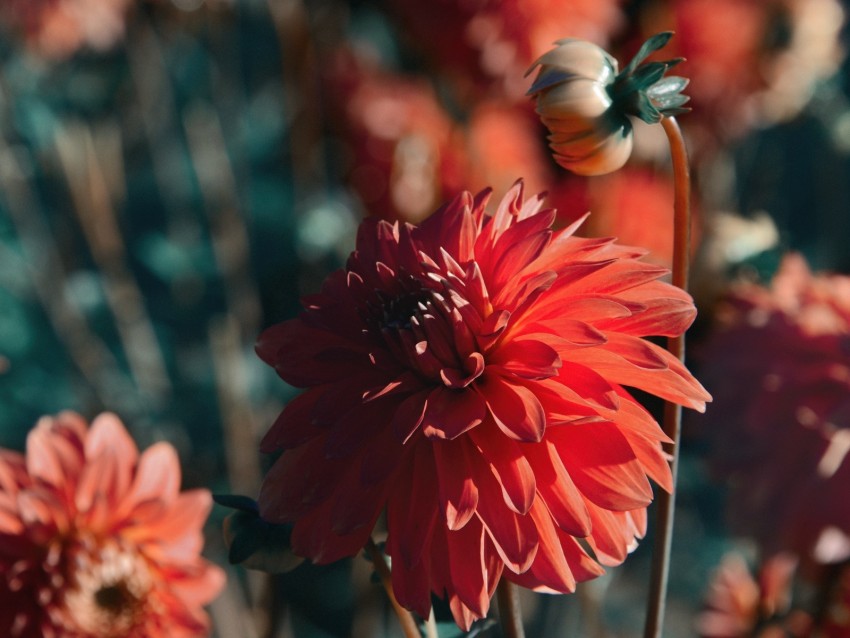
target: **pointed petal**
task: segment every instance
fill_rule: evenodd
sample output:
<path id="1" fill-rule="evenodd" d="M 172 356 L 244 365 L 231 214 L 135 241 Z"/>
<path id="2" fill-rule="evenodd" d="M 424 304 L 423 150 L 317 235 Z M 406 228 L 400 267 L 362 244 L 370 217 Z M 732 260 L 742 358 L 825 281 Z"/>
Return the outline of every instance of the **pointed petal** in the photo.
<path id="1" fill-rule="evenodd" d="M 437 387 L 429 395 L 422 423 L 423 433 L 430 438 L 445 439 L 453 439 L 480 424 L 486 415 L 485 403 L 477 393 L 469 389 L 459 390 Z"/>
<path id="2" fill-rule="evenodd" d="M 456 530 L 465 526 L 474 513 L 478 503 L 479 493 L 475 484 L 469 457 L 472 452 L 466 439 L 462 438 L 451 442 L 433 440 L 431 444 L 436 465 L 437 482 L 440 508 L 444 515 L 449 530 Z M 418 477 L 417 481 L 424 480 Z"/>
<path id="3" fill-rule="evenodd" d="M 497 374 L 489 374 L 485 371 L 477 385 L 495 422 L 505 435 L 519 441 L 539 441 L 542 437 L 546 426 L 545 413 L 540 402 L 531 390 L 524 386 L 509 382 Z"/>
<path id="4" fill-rule="evenodd" d="M 530 446 L 522 446 L 511 439 L 503 437 L 492 426 L 488 428 L 477 428 L 469 434 L 485 461 L 489 464 L 502 489 L 505 504 L 519 514 L 526 514 L 530 509 L 535 496 L 536 485 L 534 472 L 524 454 L 524 448 Z"/>

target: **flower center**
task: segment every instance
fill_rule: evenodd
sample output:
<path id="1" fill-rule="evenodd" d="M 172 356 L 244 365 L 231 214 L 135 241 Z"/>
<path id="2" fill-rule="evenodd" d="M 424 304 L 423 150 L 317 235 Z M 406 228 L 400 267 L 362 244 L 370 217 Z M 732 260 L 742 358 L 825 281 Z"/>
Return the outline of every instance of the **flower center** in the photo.
<path id="1" fill-rule="evenodd" d="M 87 542 L 74 557 L 69 575 L 70 587 L 64 598 L 64 610 L 74 626 L 87 635 L 98 638 L 115 638 L 126 636 L 142 622 L 147 606 L 147 599 L 152 587 L 152 578 L 145 560 L 133 550 L 111 542 L 97 547 Z"/>
<path id="2" fill-rule="evenodd" d="M 483 372 L 485 364 L 472 331 L 452 300 L 440 292 L 424 287 L 418 280 L 401 281 L 400 290 L 392 294 L 382 291 L 376 291 L 376 302 L 370 304 L 370 323 L 376 337 L 382 341 L 401 363 L 429 381 L 451 388 L 460 389 L 468 386 Z"/>

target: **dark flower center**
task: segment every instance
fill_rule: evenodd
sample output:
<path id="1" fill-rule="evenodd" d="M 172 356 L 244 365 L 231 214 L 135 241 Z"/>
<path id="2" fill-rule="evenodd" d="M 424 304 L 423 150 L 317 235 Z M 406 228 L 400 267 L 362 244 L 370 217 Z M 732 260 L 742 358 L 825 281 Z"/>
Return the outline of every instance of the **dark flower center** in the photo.
<path id="1" fill-rule="evenodd" d="M 377 294 L 380 300 L 377 321 L 378 327 L 398 330 L 411 328 L 413 317 L 424 310 L 430 294 L 424 288 L 415 291 L 405 292 L 393 298 L 379 290 Z"/>
<path id="2" fill-rule="evenodd" d="M 104 586 L 95 592 L 94 597 L 96 605 L 106 611 L 112 614 L 119 615 L 122 611 L 136 603 L 136 597 L 129 590 L 126 584 L 122 581 L 111 585 Z"/>

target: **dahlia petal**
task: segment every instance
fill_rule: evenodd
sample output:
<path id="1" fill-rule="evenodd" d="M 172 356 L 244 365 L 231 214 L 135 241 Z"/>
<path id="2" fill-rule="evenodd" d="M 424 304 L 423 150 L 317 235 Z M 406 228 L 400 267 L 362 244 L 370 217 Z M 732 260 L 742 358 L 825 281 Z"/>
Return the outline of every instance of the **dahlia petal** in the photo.
<path id="1" fill-rule="evenodd" d="M 364 402 L 372 401 L 379 398 L 393 394 L 408 392 L 417 389 L 420 385 L 419 381 L 415 374 L 409 372 L 405 372 L 398 377 L 386 383 L 364 392 L 362 396 Z"/>
<path id="2" fill-rule="evenodd" d="M 422 423 L 427 406 L 430 390 L 423 390 L 404 399 L 398 406 L 395 413 L 392 418 L 391 425 L 396 438 L 402 443 L 406 443 Z"/>
<path id="3" fill-rule="evenodd" d="M 403 607 L 416 613 L 422 618 L 429 618 L 431 608 L 430 570 L 427 561 L 418 564 L 415 568 L 409 568 L 399 562 L 394 562 L 391 571 L 392 589 L 397 600 Z M 386 544 L 391 555 L 396 554 L 398 550 L 393 547 L 389 538 Z"/>
<path id="4" fill-rule="evenodd" d="M 622 357 L 634 365 L 647 370 L 668 370 L 668 358 L 662 354 L 666 351 L 652 343 L 640 338 L 620 333 L 605 331 L 607 343 L 601 346 L 604 350 L 609 350 Z"/>
<path id="5" fill-rule="evenodd" d="M 83 469 L 77 485 L 75 497 L 75 504 L 78 511 L 84 514 L 90 510 L 96 497 L 107 498 L 113 505 L 117 503 L 117 499 L 123 496 L 129 486 L 130 476 L 125 476 L 131 472 L 126 466 L 122 470 L 119 459 L 112 455 L 107 453 L 90 461 Z M 126 481 L 119 492 L 120 481 Z"/>
<path id="6" fill-rule="evenodd" d="M 551 210 L 519 222 L 505 232 L 499 240 L 490 256 L 492 268 L 487 278 L 488 288 L 497 297 L 509 280 L 536 259 L 551 241 L 552 231 L 548 229 L 555 215 L 555 211 Z"/>
<path id="7" fill-rule="evenodd" d="M 488 374 L 484 373 L 478 387 L 495 422 L 505 435 L 518 441 L 535 442 L 541 440 L 546 426 L 545 413 L 541 404 L 532 391 L 522 385 L 511 383 L 496 374 Z"/>
<path id="8" fill-rule="evenodd" d="M 584 499 L 564 466 L 555 446 L 551 441 L 547 440 L 541 446 L 530 446 L 528 454 L 534 468 L 537 490 L 558 527 L 568 533 L 578 537 L 584 537 L 591 533 L 592 525 Z"/>
<path id="9" fill-rule="evenodd" d="M 290 522 L 309 511 L 312 507 L 328 498 L 336 485 L 344 469 L 345 463 L 327 463 L 324 453 L 325 436 L 314 439 L 299 448 L 285 451 L 274 463 L 263 481 L 258 499 L 261 516 L 268 521 L 276 523 Z"/>
<path id="10" fill-rule="evenodd" d="M 430 458 L 429 444 L 423 441 L 418 444 L 404 476 L 392 487 L 387 508 L 387 525 L 389 533 L 388 544 L 392 548 L 391 555 L 400 558 L 399 562 L 409 571 L 422 565 L 423 556 L 427 556 L 438 517 L 433 486 L 436 481 L 433 458 Z"/>
<path id="11" fill-rule="evenodd" d="M 599 563 L 588 555 L 585 550 L 574 537 L 559 529 L 556 532 L 561 542 L 561 546 L 574 578 L 578 582 L 582 582 L 593 579 L 605 573 L 605 571 Z"/>
<path id="12" fill-rule="evenodd" d="M 456 594 L 453 593 L 449 595 L 449 606 L 456 624 L 465 632 L 469 631 L 473 622 L 479 618 L 464 604 Z"/>
<path id="13" fill-rule="evenodd" d="M 353 463 L 353 468 L 346 475 L 336 488 L 331 511 L 331 529 L 336 535 L 344 536 L 352 533 L 376 519 L 379 512 L 386 502 L 386 496 L 389 487 L 386 482 L 365 486 L 359 482 L 359 466 Z"/>
<path id="14" fill-rule="evenodd" d="M 115 466 L 113 494 L 124 494 L 129 486 L 132 479 L 132 469 L 138 461 L 139 454 L 137 446 L 118 417 L 110 413 L 103 413 L 94 419 L 86 436 L 85 445 L 85 452 L 87 460 L 95 459 L 104 454 L 108 454 L 118 461 Z"/>
<path id="15" fill-rule="evenodd" d="M 669 273 L 666 268 L 630 259 L 621 259 L 612 261 L 606 268 L 594 271 L 571 286 L 570 291 L 575 294 L 586 292 L 591 292 L 595 294 L 614 294 L 647 284 Z"/>
<path id="16" fill-rule="evenodd" d="M 65 428 L 58 418 L 42 417 L 28 435 L 26 443 L 26 464 L 29 475 L 33 478 L 64 489 L 73 484 L 84 461 L 81 436 L 76 435 L 76 430 Z M 72 417 L 66 415 L 65 419 L 69 422 Z"/>
<path id="17" fill-rule="evenodd" d="M 574 354 L 583 352 L 588 349 L 578 349 L 570 352 L 570 361 L 563 361 L 559 376 L 551 378 L 570 390 L 583 400 L 606 409 L 615 410 L 619 408 L 620 401 L 615 389 L 604 376 L 599 374 L 597 368 L 585 365 L 579 365 L 574 362 L 578 357 Z"/>
<path id="18" fill-rule="evenodd" d="M 477 617 L 483 617 L 487 613 L 489 606 L 489 598 L 486 584 L 483 554 L 483 527 L 475 523 L 471 523 L 458 530 L 440 530 L 445 535 L 448 551 L 449 568 L 455 592 L 459 599 Z"/>
<path id="19" fill-rule="evenodd" d="M 628 442 L 614 423 L 599 421 L 600 422 L 573 424 L 553 429 L 550 437 L 557 449 L 575 484 L 588 500 L 604 508 L 622 511 L 644 507 L 652 501 L 651 487 L 641 466 Z"/>
<path id="20" fill-rule="evenodd" d="M 288 402 L 260 443 L 260 451 L 267 454 L 282 449 L 291 449 L 299 446 L 317 436 L 321 431 L 317 428 L 312 416 L 312 413 L 323 393 L 324 386 L 317 386 L 298 395 Z"/>
<path id="21" fill-rule="evenodd" d="M 615 515 L 623 512 L 611 512 L 588 502 L 588 508 L 592 523 L 593 531 L 586 539 L 595 553 L 597 560 L 604 566 L 615 566 L 621 564 L 625 559 L 634 542 L 634 535 L 628 526 L 624 525 L 624 521 Z"/>
<path id="22" fill-rule="evenodd" d="M 430 438 L 445 439 L 454 439 L 482 422 L 486 414 L 485 404 L 481 397 L 476 392 L 468 390 L 458 391 L 440 387 L 436 387 L 429 395 L 422 423 L 423 433 Z"/>
<path id="23" fill-rule="evenodd" d="M 529 325 L 526 329 L 530 331 L 542 328 L 553 333 L 573 346 L 581 347 L 598 346 L 607 342 L 606 335 L 584 321 L 580 320 L 567 318 L 563 316 L 545 320 Z"/>
<path id="24" fill-rule="evenodd" d="M 642 467 L 644 472 L 660 487 L 669 493 L 673 491 L 673 483 L 668 456 L 663 450 L 658 440 L 651 440 L 639 435 L 623 432 Z"/>
<path id="25" fill-rule="evenodd" d="M 317 329 L 310 326 L 300 319 L 294 319 L 267 328 L 260 336 L 255 347 L 257 353 L 263 361 L 274 367 L 279 376 L 288 383 L 296 387 L 305 388 L 320 384 L 344 379 L 353 375 L 361 374 L 363 369 L 368 367 L 367 352 L 362 345 L 327 330 Z"/>
<path id="26" fill-rule="evenodd" d="M 556 375 L 561 365 L 561 358 L 556 350 L 542 341 L 529 338 L 516 338 L 498 348 L 495 353 L 488 357 L 488 362 L 499 365 L 505 370 L 523 378 L 534 379 L 545 378 Z"/>
<path id="27" fill-rule="evenodd" d="M 204 542 L 202 529 L 212 507 L 212 499 L 209 491 L 198 489 L 180 493 L 170 506 L 159 511 L 157 518 L 137 519 L 136 523 L 122 528 L 122 536 L 139 544 L 146 543 L 146 554 L 155 560 L 166 562 L 172 560 L 179 561 L 182 556 L 200 553 Z M 168 539 L 168 543 L 156 542 L 160 539 Z"/>
<path id="28" fill-rule="evenodd" d="M 440 508 L 444 515 L 448 529 L 455 530 L 464 527 L 473 515 L 478 503 L 479 493 L 474 481 L 468 454 L 472 453 L 465 439 L 461 439 L 447 444 L 436 439 L 432 442 L 434 458 L 436 465 L 436 478 L 440 503 Z M 425 480 L 416 476 L 415 481 Z"/>
<path id="29" fill-rule="evenodd" d="M 669 289 L 657 293 L 668 296 L 659 298 L 641 298 L 646 309 L 628 318 L 615 318 L 600 320 L 597 325 L 601 330 L 618 332 L 638 336 L 662 336 L 673 337 L 682 334 L 693 322 L 696 316 L 696 309 L 691 298 L 669 298 L 670 293 Z M 649 282 L 661 284 L 663 282 Z"/>
<path id="30" fill-rule="evenodd" d="M 11 502 L 3 502 L 4 499 L 0 501 L 0 534 L 16 535 L 24 531 L 25 527 L 17 511 L 16 504 Z"/>
<path id="31" fill-rule="evenodd" d="M 515 573 L 521 573 L 527 570 L 531 564 L 538 549 L 538 535 L 534 522 L 529 515 L 518 515 L 505 505 L 502 499 L 497 496 L 501 491 L 499 484 L 488 469 L 481 468 L 475 473 L 480 492 L 479 504 L 477 510 L 478 518 L 482 521 L 493 544 L 508 569 Z"/>
<path id="32" fill-rule="evenodd" d="M 674 402 L 701 412 L 705 412 L 705 403 L 712 398 L 678 360 L 667 352 L 659 349 L 658 355 L 664 359 L 669 369 L 665 370 L 649 370 L 636 366 L 614 352 L 607 351 L 602 348 L 579 349 L 571 353 L 571 359 L 594 370 L 611 382 L 638 388 L 667 400 Z"/>
<path id="33" fill-rule="evenodd" d="M 175 449 L 169 443 L 161 442 L 155 444 L 148 448 L 141 454 L 133 483 L 123 502 L 131 506 L 152 499 L 159 499 L 169 503 L 179 494 L 181 475 L 179 460 Z"/>
<path id="34" fill-rule="evenodd" d="M 359 451 L 383 426 L 391 421 L 397 405 L 396 400 L 392 397 L 356 405 L 352 405 L 346 414 L 341 417 L 328 431 L 324 450 L 326 459 L 338 459 L 345 458 Z"/>
<path id="35" fill-rule="evenodd" d="M 519 444 L 510 439 L 500 439 L 495 431 L 486 431 L 482 428 L 477 428 L 469 434 L 485 461 L 489 463 L 495 476 L 502 488 L 503 496 L 506 505 L 519 514 L 526 514 L 531 507 L 534 500 L 536 489 L 534 472 L 525 455 L 524 451 Z"/>
<path id="36" fill-rule="evenodd" d="M 350 534 L 343 536 L 333 533 L 331 512 L 332 503 L 329 499 L 296 521 L 291 536 L 291 544 L 293 553 L 307 558 L 319 565 L 328 564 L 347 557 L 357 554 L 365 545 L 370 536 L 373 525 L 365 525 Z"/>
<path id="37" fill-rule="evenodd" d="M 546 593 L 570 593 L 575 591 L 576 581 L 565 557 L 557 531 L 544 505 L 537 501 L 530 510 L 530 514 L 536 525 L 540 538 L 540 546 L 533 562 L 529 570 L 521 574 L 508 574 L 508 578 L 519 585 L 535 591 Z"/>
<path id="38" fill-rule="evenodd" d="M 633 434 L 641 436 L 651 440 L 655 440 L 665 443 L 674 442 L 663 431 L 658 423 L 652 415 L 622 388 L 618 388 L 618 393 L 621 399 L 619 411 L 615 412 L 602 412 L 606 420 L 615 421 L 623 434 L 628 438 Z"/>

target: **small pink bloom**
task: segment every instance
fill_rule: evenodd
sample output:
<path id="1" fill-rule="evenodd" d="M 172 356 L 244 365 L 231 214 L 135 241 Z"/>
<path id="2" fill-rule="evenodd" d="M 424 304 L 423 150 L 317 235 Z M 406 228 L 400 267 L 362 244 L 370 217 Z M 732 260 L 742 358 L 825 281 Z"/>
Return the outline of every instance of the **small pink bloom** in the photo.
<path id="1" fill-rule="evenodd" d="M 203 541 L 202 528 L 211 507 L 211 495 L 205 490 L 180 491 L 180 467 L 175 450 L 167 443 L 157 443 L 141 454 L 118 418 L 110 413 L 97 416 L 90 429 L 80 416 L 67 412 L 41 419 L 28 436 L 26 455 L 0 450 L 0 601 L 0 635 L 25 638 L 190 638 L 207 634 L 209 621 L 201 607 L 216 596 L 224 585 L 224 572 L 200 557 Z"/>

